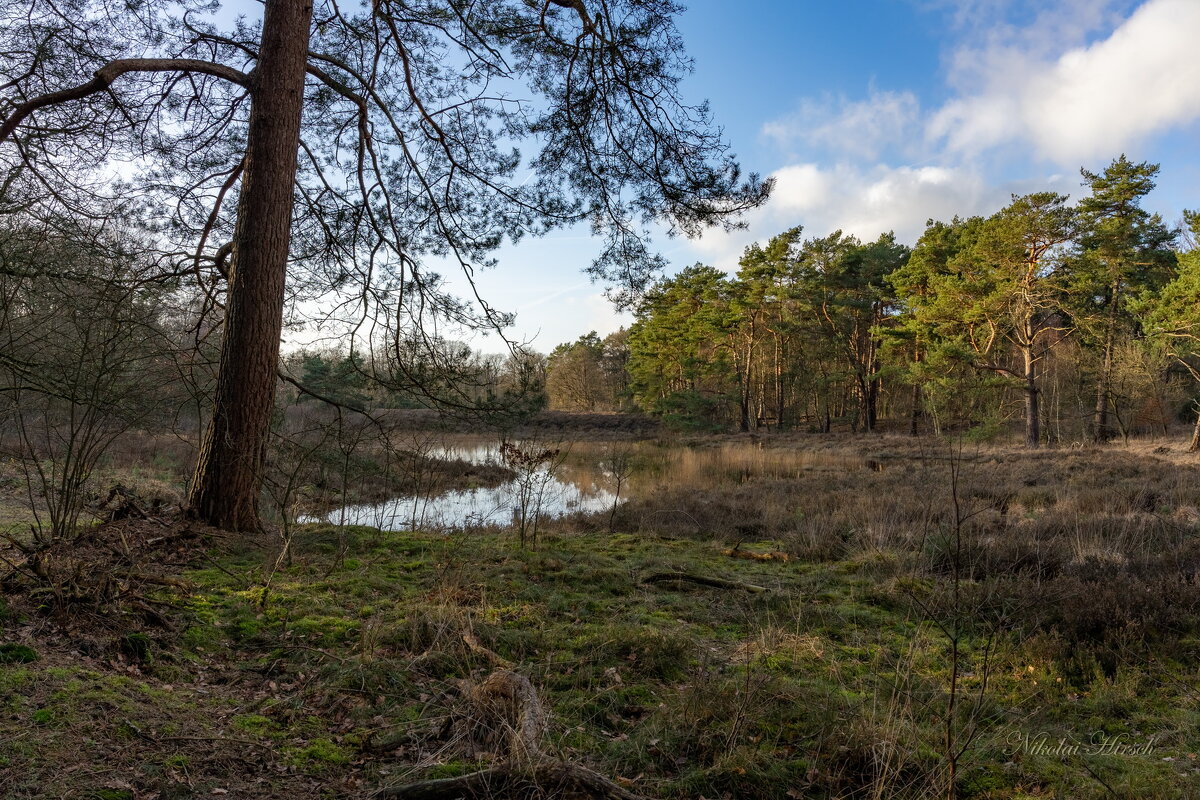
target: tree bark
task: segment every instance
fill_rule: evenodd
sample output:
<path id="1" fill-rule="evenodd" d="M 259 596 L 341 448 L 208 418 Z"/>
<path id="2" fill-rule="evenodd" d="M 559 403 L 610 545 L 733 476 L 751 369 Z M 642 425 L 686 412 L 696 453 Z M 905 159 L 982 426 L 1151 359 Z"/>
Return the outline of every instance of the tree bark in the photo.
<path id="1" fill-rule="evenodd" d="M 1040 429 L 1039 390 L 1036 383 L 1035 365 L 1031 354 L 1028 350 L 1025 354 L 1026 370 L 1026 381 L 1024 390 L 1026 425 L 1026 443 L 1028 447 L 1037 449 L 1040 445 Z"/>
<path id="2" fill-rule="evenodd" d="M 1109 397 L 1112 365 L 1119 311 L 1118 307 L 1120 290 L 1119 281 L 1114 281 L 1111 291 L 1110 309 L 1105 332 L 1103 361 L 1100 375 L 1097 382 L 1097 391 L 1092 430 L 1093 440 L 1098 443 L 1108 441 L 1112 436 L 1108 421 L 1109 409 Z"/>
<path id="3" fill-rule="evenodd" d="M 1189 447 L 1189 452 L 1195 452 L 1200 451 L 1200 410 L 1198 408 L 1196 422 L 1193 431 L 1193 433 Z"/>
<path id="4" fill-rule="evenodd" d="M 868 394 L 866 408 L 866 427 L 868 431 L 875 431 L 878 423 L 878 409 L 881 384 L 878 378 L 871 377 L 868 381 L 867 388 Z"/>
<path id="5" fill-rule="evenodd" d="M 920 382 L 915 378 L 912 387 L 910 424 L 909 435 L 914 437 L 919 434 L 919 423 L 922 413 L 921 407 L 922 403 L 922 391 Z M 921 350 L 918 343 L 914 347 L 913 361 L 914 365 L 921 363 Z"/>
<path id="6" fill-rule="evenodd" d="M 781 431 L 785 429 L 785 398 L 783 380 L 783 360 L 781 338 L 778 332 L 775 336 L 775 363 L 774 365 L 776 430 Z"/>
<path id="7" fill-rule="evenodd" d="M 756 340 L 756 327 L 752 317 L 750 324 L 741 365 L 736 365 L 740 383 L 739 410 L 739 428 L 741 432 L 747 432 L 751 430 L 750 412 L 752 389 L 752 365 L 753 351 Z M 736 344 L 734 351 L 736 360 L 737 354 Z"/>
<path id="8" fill-rule="evenodd" d="M 254 74 L 247 150 L 234 240 L 223 336 L 212 420 L 205 436 L 187 501 L 190 516 L 222 529 L 241 531 L 259 528 L 258 503 L 266 443 L 273 411 L 296 171 L 312 5 L 311 0 L 266 0 L 260 56 Z"/>

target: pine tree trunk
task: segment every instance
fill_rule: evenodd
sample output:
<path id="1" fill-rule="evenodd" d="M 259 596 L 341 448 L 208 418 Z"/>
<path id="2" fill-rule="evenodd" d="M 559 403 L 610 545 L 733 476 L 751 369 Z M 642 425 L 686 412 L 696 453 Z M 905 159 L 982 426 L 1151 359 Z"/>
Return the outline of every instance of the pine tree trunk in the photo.
<path id="1" fill-rule="evenodd" d="M 751 364 L 755 339 L 755 325 L 751 322 L 740 369 L 738 370 L 740 382 L 739 427 L 742 432 L 749 432 L 751 428 L 750 412 L 753 387 L 752 386 L 752 373 Z"/>
<path id="2" fill-rule="evenodd" d="M 855 417 L 855 429 L 858 423 L 862 423 L 864 432 L 871 432 L 874 426 L 873 421 L 874 412 L 870 381 L 866 376 L 861 374 L 856 377 L 856 393 L 858 397 L 858 406 Z"/>
<path id="3" fill-rule="evenodd" d="M 922 395 L 921 384 L 915 379 L 912 388 L 910 426 L 910 435 L 916 437 L 919 432 L 919 422 L 921 415 Z M 921 351 L 919 346 L 914 348 L 914 364 L 921 364 Z"/>
<path id="4" fill-rule="evenodd" d="M 1189 452 L 1195 452 L 1200 451 L 1200 409 L 1198 409 L 1196 422 L 1194 427 L 1191 441 L 1189 447 Z"/>
<path id="5" fill-rule="evenodd" d="M 1093 418 L 1092 437 L 1095 442 L 1103 442 L 1111 438 L 1108 422 L 1109 385 L 1112 359 L 1112 344 L 1111 337 L 1106 337 L 1101 373 L 1097 382 L 1097 389 L 1096 400 Z"/>
<path id="6" fill-rule="evenodd" d="M 1119 286 L 1115 282 L 1111 290 L 1110 310 L 1105 333 L 1103 359 L 1101 373 L 1097 382 L 1097 392 L 1092 429 L 1092 437 L 1095 442 L 1105 442 L 1112 437 L 1108 422 L 1110 382 L 1118 318 Z"/>
<path id="7" fill-rule="evenodd" d="M 258 503 L 266 443 L 273 411 L 287 265 L 309 33 L 312 10 L 311 0 L 267 0 L 249 124 L 247 155 L 242 180 L 213 416 L 203 442 L 188 499 L 189 515 L 214 526 L 241 532 L 259 527 Z"/>
<path id="8" fill-rule="evenodd" d="M 776 422 L 777 430 L 781 431 L 785 429 L 785 399 L 783 381 L 783 369 L 782 350 L 779 336 L 777 334 L 775 344 L 775 378 Z"/>
<path id="9" fill-rule="evenodd" d="M 1031 448 L 1037 448 L 1040 444 L 1040 429 L 1039 390 L 1037 384 L 1036 361 L 1032 345 L 1021 347 L 1023 357 L 1025 382 L 1024 391 L 1026 426 L 1026 445 Z"/>
<path id="10" fill-rule="evenodd" d="M 751 389 L 749 385 L 749 376 L 748 372 L 743 377 L 739 403 L 739 428 L 741 432 L 749 432 L 751 428 L 750 417 L 750 411 Z"/>
<path id="11" fill-rule="evenodd" d="M 1024 392 L 1026 415 L 1026 445 L 1031 448 L 1038 448 L 1040 444 L 1039 390 L 1033 380 L 1029 380 L 1026 384 Z"/>
<path id="12" fill-rule="evenodd" d="M 866 422 L 868 431 L 876 431 L 878 424 L 878 409 L 881 384 L 878 378 L 873 378 L 868 381 L 867 417 Z"/>

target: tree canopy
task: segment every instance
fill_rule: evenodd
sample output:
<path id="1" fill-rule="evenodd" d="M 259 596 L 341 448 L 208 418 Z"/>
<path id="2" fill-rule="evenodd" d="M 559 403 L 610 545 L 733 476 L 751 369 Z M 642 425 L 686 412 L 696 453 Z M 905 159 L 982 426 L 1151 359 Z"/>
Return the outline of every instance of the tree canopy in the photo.
<path id="1" fill-rule="evenodd" d="M 700 264 L 654 286 L 640 306 L 630 336 L 630 371 L 635 401 L 681 426 L 735 426 L 743 430 L 802 426 L 814 430 L 874 430 L 880 419 L 905 419 L 912 434 L 931 423 L 935 431 L 964 426 L 986 437 L 1020 419 L 1027 445 L 1164 428 L 1175 415 L 1192 416 L 1197 369 L 1195 249 L 1177 249 L 1176 232 L 1142 205 L 1159 167 L 1119 157 L 1100 172 L 1083 171 L 1087 192 L 1074 206 L 1066 195 L 1045 191 L 1015 197 L 995 214 L 929 222 L 912 252 L 888 233 L 867 244 L 841 231 L 807 239 L 798 225 L 744 251 L 735 274 Z M 1187 212 L 1184 222 L 1200 237 L 1196 214 Z"/>
<path id="2" fill-rule="evenodd" d="M 22 213 L 139 214 L 153 222 L 166 272 L 205 292 L 223 312 L 223 336 L 213 418 L 192 486 L 190 507 L 201 519 L 231 528 L 255 527 L 263 441 L 268 426 L 285 299 L 325 298 L 324 317 L 381 341 L 436 344 L 429 319 L 501 329 L 508 319 L 477 296 L 465 303 L 447 292 L 426 259 L 449 259 L 471 280 L 500 244 L 582 222 L 604 241 L 591 273 L 615 282 L 628 301 L 663 263 L 647 246 L 650 225 L 691 236 L 710 224 L 735 224 L 736 214 L 765 200 L 770 183 L 742 176 L 704 105 L 687 104 L 677 90 L 690 66 L 672 20 L 681 7 L 668 0 L 562 0 L 462 3 L 455 0 L 380 1 L 355 10 L 330 2 L 267 0 L 262 18 L 219 25 L 214 5 L 188 0 L 125 4 L 86 0 L 65 7 L 49 0 L 27 0 L 0 11 L 0 167 L 4 169 L 0 207 Z M 116 163 L 130 164 L 115 185 L 110 179 Z"/>

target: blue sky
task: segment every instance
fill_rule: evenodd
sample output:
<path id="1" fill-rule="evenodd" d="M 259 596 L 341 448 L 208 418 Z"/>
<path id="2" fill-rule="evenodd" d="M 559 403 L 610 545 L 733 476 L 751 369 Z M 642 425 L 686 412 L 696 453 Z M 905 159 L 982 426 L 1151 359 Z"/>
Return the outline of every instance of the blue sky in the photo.
<path id="1" fill-rule="evenodd" d="M 699 241 L 663 240 L 660 244 L 675 270 L 699 260 L 732 271 L 744 246 L 798 224 L 815 237 L 842 228 L 867 239 L 893 229 L 902 241 L 913 244 L 929 218 L 992 213 L 1016 193 L 1050 189 L 1080 197 L 1080 166 L 1099 171 L 1119 154 L 1162 164 L 1159 186 L 1146 205 L 1174 222 L 1183 208 L 1200 207 L 1200 57 L 1200 0 L 1062 0 L 1058 2 L 1006 0 L 855 0 L 841 4 L 808 0 L 693 0 L 678 23 L 697 70 L 684 84 L 688 100 L 707 99 L 745 169 L 777 177 L 775 197 L 748 217 L 749 230 L 733 234 L 709 233 Z M 518 313 L 513 336 L 544 352 L 593 329 L 604 335 L 630 319 L 616 314 L 582 272 L 598 249 L 583 231 L 569 231 L 502 250 L 499 267 L 480 276 L 480 290 L 496 307 Z M 486 339 L 477 346 L 498 349 Z"/>

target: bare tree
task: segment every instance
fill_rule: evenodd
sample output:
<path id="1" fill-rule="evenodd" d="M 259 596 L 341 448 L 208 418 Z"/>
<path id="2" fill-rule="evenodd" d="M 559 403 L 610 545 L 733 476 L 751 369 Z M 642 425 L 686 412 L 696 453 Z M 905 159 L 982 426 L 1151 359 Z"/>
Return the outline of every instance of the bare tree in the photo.
<path id="1" fill-rule="evenodd" d="M 329 0 L 266 0 L 262 18 L 217 28 L 208 3 L 184 0 L 124 4 L 85 0 L 65 6 L 46 0 L 23 0 L 0 10 L 0 188 L 0 206 L 32 213 L 50 205 L 94 215 L 119 196 L 174 203 L 161 232 L 163 252 L 223 309 L 224 328 L 214 407 L 188 499 L 192 515 L 230 529 L 254 529 L 288 284 L 297 298 L 334 292 L 330 318 L 423 320 L 433 313 L 467 325 L 502 327 L 507 319 L 481 300 L 465 305 L 444 293 L 420 259 L 446 257 L 471 277 L 502 242 L 585 221 L 606 242 L 591 271 L 635 291 L 662 261 L 648 249 L 646 230 L 652 222 L 690 235 L 763 201 L 770 186 L 753 176 L 744 182 L 704 107 L 680 102 L 677 83 L 690 67 L 671 19 L 680 7 L 670 0 L 508 0 L 476 4 L 454 0 L 380 0 L 357 12 Z M 142 165 L 117 194 L 103 188 L 110 158 Z M 513 145 L 532 142 L 536 153 L 526 158 Z"/>
<path id="2" fill-rule="evenodd" d="M 0 227 L 0 455 L 14 459 L 24 469 L 36 547 L 73 537 L 92 489 L 91 475 L 115 438 L 134 426 L 145 426 L 168 404 L 172 374 L 165 352 L 170 344 L 160 324 L 156 299 L 160 291 L 130 289 L 145 266 L 129 256 L 111 236 L 94 232 L 91 246 L 82 245 L 80 235 L 66 240 L 47 227 Z"/>

